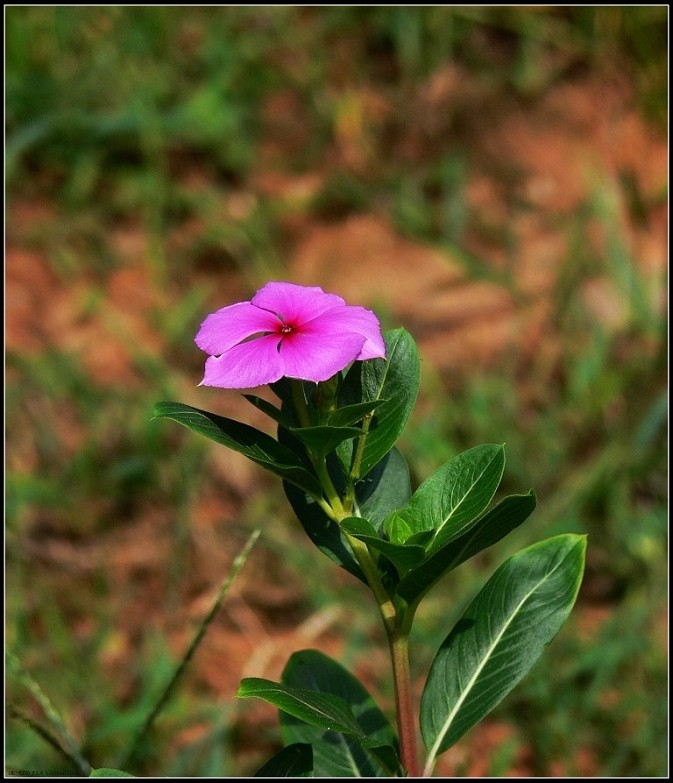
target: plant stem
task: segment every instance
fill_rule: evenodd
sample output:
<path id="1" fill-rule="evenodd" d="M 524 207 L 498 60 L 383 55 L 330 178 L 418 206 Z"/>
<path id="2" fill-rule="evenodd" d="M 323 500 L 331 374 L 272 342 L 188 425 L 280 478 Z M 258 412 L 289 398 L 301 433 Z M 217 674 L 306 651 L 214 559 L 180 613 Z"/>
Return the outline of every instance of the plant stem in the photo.
<path id="1" fill-rule="evenodd" d="M 357 539 L 346 534 L 348 540 L 374 594 L 380 610 L 387 636 L 391 656 L 395 694 L 397 726 L 400 745 L 401 764 L 409 777 L 420 777 L 416 736 L 416 728 L 408 650 L 408 642 L 412 615 L 396 609 L 382 582 L 377 568 L 365 544 Z"/>
<path id="2" fill-rule="evenodd" d="M 311 426 L 311 421 L 304 393 L 302 382 L 297 380 L 292 379 L 290 383 L 294 408 L 300 423 L 302 427 L 307 427 Z"/>
<path id="3" fill-rule="evenodd" d="M 365 543 L 343 531 L 377 601 L 386 632 L 391 656 L 395 694 L 397 725 L 400 747 L 400 762 L 408 777 L 420 777 L 416 736 L 416 729 L 409 661 L 408 648 L 411 614 L 397 609 L 383 583 L 378 568 Z M 355 483 L 359 479 L 364 448 L 373 414 L 369 413 L 363 417 L 362 434 L 358 439 L 345 497 L 341 497 L 334 486 L 324 459 L 316 459 L 310 454 L 326 498 L 320 504 L 324 511 L 338 524 L 352 512 Z M 297 381 L 291 381 L 294 408 L 302 426 L 311 426 L 310 416 L 301 384 Z"/>
<path id="4" fill-rule="evenodd" d="M 401 762 L 409 777 L 420 777 L 417 748 L 415 715 L 413 705 L 413 699 L 408 650 L 408 633 L 393 632 L 388 638 L 392 662 L 395 693 L 398 735 L 400 743 L 400 752 Z"/>
<path id="5" fill-rule="evenodd" d="M 327 515 L 332 517 L 338 523 L 344 518 L 349 515 L 344 508 L 340 497 L 329 474 L 325 459 L 316 459 L 311 455 L 315 469 L 326 497 L 328 505 L 332 513 Z"/>
<path id="6" fill-rule="evenodd" d="M 352 467 L 348 478 L 348 482 L 345 499 L 345 504 L 348 508 L 352 508 L 355 497 L 355 484 L 360 477 L 361 463 L 369 429 L 373 417 L 373 413 L 368 413 L 363 416 L 362 425 L 362 434 L 357 441 Z"/>
<path id="7" fill-rule="evenodd" d="M 389 638 L 395 631 L 396 609 L 381 580 L 379 572 L 365 544 L 344 531 L 346 537 L 363 571 L 369 585 L 377 601 L 386 631 Z"/>

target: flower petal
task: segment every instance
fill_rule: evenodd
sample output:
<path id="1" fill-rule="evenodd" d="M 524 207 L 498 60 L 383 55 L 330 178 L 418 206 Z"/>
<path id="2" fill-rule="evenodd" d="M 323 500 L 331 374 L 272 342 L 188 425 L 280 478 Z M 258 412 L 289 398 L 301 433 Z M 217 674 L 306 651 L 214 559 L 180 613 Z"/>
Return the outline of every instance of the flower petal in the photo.
<path id="1" fill-rule="evenodd" d="M 206 360 L 205 373 L 201 385 L 233 389 L 253 388 L 275 382 L 284 375 L 284 364 L 278 351 L 279 335 L 267 335 L 235 346 L 220 356 L 211 356 Z"/>
<path id="2" fill-rule="evenodd" d="M 313 319 L 302 326 L 302 331 L 318 334 L 334 334 L 343 335 L 349 332 L 358 334 L 365 337 L 365 342 L 359 355 L 355 357 L 358 361 L 376 358 L 385 358 L 385 344 L 382 337 L 379 321 L 373 312 L 363 307 L 345 305 L 334 308 Z"/>
<path id="3" fill-rule="evenodd" d="M 365 341 L 364 336 L 353 332 L 344 334 L 324 332 L 309 333 L 301 331 L 283 339 L 279 354 L 283 364 L 285 376 L 292 378 L 316 382 L 327 380 L 342 370 L 360 354 Z"/>
<path id="4" fill-rule="evenodd" d="M 336 294 L 326 293 L 319 287 L 311 287 L 282 282 L 268 282 L 253 297 L 251 301 L 253 305 L 280 315 L 284 321 L 299 325 L 320 315 L 327 310 L 340 305 L 345 305 L 345 301 Z"/>
<path id="5" fill-rule="evenodd" d="M 207 316 L 203 322 L 195 338 L 196 345 L 209 354 L 214 356 L 222 354 L 239 343 L 257 333 L 273 331 L 277 329 L 279 322 L 277 317 L 267 311 L 254 306 L 248 301 L 227 306 Z"/>

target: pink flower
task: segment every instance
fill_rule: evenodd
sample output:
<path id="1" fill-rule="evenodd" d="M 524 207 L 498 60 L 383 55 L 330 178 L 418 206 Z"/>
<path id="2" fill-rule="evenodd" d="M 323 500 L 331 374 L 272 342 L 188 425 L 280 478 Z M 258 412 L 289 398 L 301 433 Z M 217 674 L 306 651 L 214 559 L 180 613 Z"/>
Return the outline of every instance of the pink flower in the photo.
<path id="1" fill-rule="evenodd" d="M 208 354 L 202 385 L 236 389 L 249 388 L 272 383 L 284 377 L 316 382 L 324 381 L 338 373 L 353 361 L 385 357 L 385 349 L 378 320 L 374 313 L 362 307 L 347 305 L 341 297 L 324 291 L 318 287 L 308 287 L 282 282 L 268 282 L 249 301 L 229 305 L 208 316 L 202 324 L 195 338 L 196 345 Z"/>

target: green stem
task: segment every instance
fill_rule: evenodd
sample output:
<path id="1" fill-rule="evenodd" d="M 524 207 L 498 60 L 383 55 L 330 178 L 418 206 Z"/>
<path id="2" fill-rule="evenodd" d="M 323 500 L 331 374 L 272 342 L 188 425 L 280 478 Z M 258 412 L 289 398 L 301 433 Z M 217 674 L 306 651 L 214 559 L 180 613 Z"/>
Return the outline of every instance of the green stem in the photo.
<path id="1" fill-rule="evenodd" d="M 351 479 L 355 481 L 360 478 L 361 463 L 364 451 L 364 447 L 367 439 L 369 428 L 373 419 L 373 411 L 364 415 L 362 421 L 362 435 L 359 436 L 352 468 L 351 473 Z"/>
<path id="2" fill-rule="evenodd" d="M 316 498 L 320 506 L 328 516 L 338 522 L 348 515 L 345 510 L 340 496 L 335 487 L 327 469 L 326 460 L 318 458 L 307 448 L 308 455 L 312 462 L 324 492 L 326 499 Z M 311 418 L 306 400 L 302 383 L 297 380 L 291 380 L 292 399 L 295 411 L 301 425 L 307 427 L 312 425 Z"/>
<path id="3" fill-rule="evenodd" d="M 373 416 L 373 412 L 363 415 L 362 426 L 363 433 L 358 437 L 352 466 L 348 480 L 348 485 L 345 498 L 345 504 L 348 508 L 352 508 L 355 497 L 355 484 L 360 477 L 362 459 L 369 429 Z"/>
<path id="4" fill-rule="evenodd" d="M 345 534 L 376 598 L 386 631 L 391 656 L 396 707 L 397 726 L 400 745 L 400 762 L 409 777 L 420 777 L 416 735 L 416 728 L 408 650 L 409 632 L 413 615 L 401 608 L 396 608 L 382 583 L 379 572 L 365 544 L 352 536 Z"/>
<path id="5" fill-rule="evenodd" d="M 396 612 L 395 607 L 383 584 L 378 570 L 365 543 L 344 532 L 346 537 L 375 597 L 388 635 L 392 634 L 395 628 Z"/>
<path id="6" fill-rule="evenodd" d="M 311 421 L 306 400 L 304 394 L 302 382 L 297 380 L 291 380 L 290 382 L 294 407 L 296 413 L 299 419 L 301 426 L 306 427 L 311 426 Z"/>
<path id="7" fill-rule="evenodd" d="M 344 518 L 349 515 L 345 510 L 338 492 L 336 489 L 327 469 L 326 460 L 324 459 L 313 459 L 313 463 L 321 485 L 325 494 L 330 512 L 327 514 L 338 523 Z"/>

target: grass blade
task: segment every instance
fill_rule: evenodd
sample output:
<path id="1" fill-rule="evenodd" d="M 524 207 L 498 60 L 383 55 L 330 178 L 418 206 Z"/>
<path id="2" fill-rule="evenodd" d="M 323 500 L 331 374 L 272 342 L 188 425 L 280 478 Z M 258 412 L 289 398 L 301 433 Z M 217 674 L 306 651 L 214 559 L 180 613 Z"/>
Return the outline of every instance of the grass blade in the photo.
<path id="1" fill-rule="evenodd" d="M 91 766 L 81 753 L 77 744 L 71 736 L 60 715 L 40 686 L 30 673 L 23 668 L 17 657 L 7 652 L 7 660 L 8 668 L 16 675 L 40 706 L 50 725 L 50 729 L 35 721 L 16 707 L 10 707 L 14 717 L 21 719 L 39 735 L 58 750 L 87 777 L 91 771 Z"/>
<path id="2" fill-rule="evenodd" d="M 208 613 L 199 626 L 188 649 L 178 665 L 171 679 L 168 683 L 134 739 L 121 767 L 125 768 L 131 766 L 134 761 L 142 742 L 149 732 L 155 720 L 172 696 L 177 684 L 203 638 L 210 624 L 216 615 L 233 581 L 240 571 L 248 558 L 250 553 L 260 534 L 261 530 L 255 530 L 249 537 L 243 548 L 232 564 L 231 570 L 223 582 Z"/>

